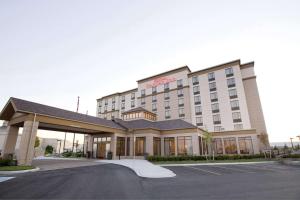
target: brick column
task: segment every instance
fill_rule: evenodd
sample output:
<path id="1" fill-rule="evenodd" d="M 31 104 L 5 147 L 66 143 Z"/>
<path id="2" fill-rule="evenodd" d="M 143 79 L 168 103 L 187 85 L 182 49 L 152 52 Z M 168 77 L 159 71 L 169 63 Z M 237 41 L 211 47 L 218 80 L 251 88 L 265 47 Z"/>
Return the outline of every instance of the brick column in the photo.
<path id="1" fill-rule="evenodd" d="M 200 155 L 199 146 L 199 138 L 197 133 L 196 133 L 192 135 L 192 143 L 193 155 Z"/>
<path id="2" fill-rule="evenodd" d="M 13 126 L 8 126 L 7 129 L 7 135 L 4 141 L 2 156 L 4 158 L 8 158 L 10 154 L 14 154 L 15 150 L 15 148 L 18 136 L 19 127 Z"/>
<path id="3" fill-rule="evenodd" d="M 146 153 L 150 154 L 148 155 L 153 155 L 153 136 L 151 135 L 147 136 L 146 137 Z"/>

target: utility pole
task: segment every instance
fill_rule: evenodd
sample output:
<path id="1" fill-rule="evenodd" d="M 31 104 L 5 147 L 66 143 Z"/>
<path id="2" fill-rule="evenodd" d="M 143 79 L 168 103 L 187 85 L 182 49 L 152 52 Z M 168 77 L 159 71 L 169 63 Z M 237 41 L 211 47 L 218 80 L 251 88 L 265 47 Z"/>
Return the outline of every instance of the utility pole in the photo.
<path id="1" fill-rule="evenodd" d="M 292 150 L 294 150 L 293 141 L 292 142 L 293 138 L 290 138 L 292 147 Z"/>
<path id="2" fill-rule="evenodd" d="M 73 135 L 73 139 L 72 150 L 72 154 L 74 152 L 75 138 L 75 132 Z M 78 95 L 77 103 L 77 107 L 76 111 L 78 114 L 79 108 L 79 102 L 80 98 Z"/>

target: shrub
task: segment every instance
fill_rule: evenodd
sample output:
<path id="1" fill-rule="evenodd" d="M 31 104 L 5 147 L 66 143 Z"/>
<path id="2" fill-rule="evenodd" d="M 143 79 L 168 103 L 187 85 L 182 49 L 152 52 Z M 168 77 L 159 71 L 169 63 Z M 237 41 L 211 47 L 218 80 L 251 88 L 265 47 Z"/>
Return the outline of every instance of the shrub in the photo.
<path id="1" fill-rule="evenodd" d="M 4 159 L 0 158 L 0 167 L 5 166 L 16 166 L 17 165 L 17 161 L 12 159 Z"/>
<path id="2" fill-rule="evenodd" d="M 47 145 L 45 150 L 45 154 L 52 154 L 54 149 L 53 146 L 49 145 Z"/>

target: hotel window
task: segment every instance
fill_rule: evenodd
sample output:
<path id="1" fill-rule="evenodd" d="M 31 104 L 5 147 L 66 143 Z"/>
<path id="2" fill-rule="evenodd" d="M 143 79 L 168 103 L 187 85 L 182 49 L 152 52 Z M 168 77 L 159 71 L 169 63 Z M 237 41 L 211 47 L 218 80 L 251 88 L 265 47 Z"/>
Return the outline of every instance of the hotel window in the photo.
<path id="1" fill-rule="evenodd" d="M 154 103 L 152 105 L 152 111 L 157 111 L 157 105 L 158 104 Z"/>
<path id="2" fill-rule="evenodd" d="M 193 91 L 194 95 L 200 94 L 200 88 L 198 84 L 197 86 L 195 86 L 193 87 Z"/>
<path id="3" fill-rule="evenodd" d="M 135 93 L 131 93 L 131 99 L 135 99 Z"/>
<path id="4" fill-rule="evenodd" d="M 225 153 L 228 154 L 237 154 L 237 149 L 236 138 L 225 138 L 223 139 L 224 143 Z"/>
<path id="5" fill-rule="evenodd" d="M 240 152 L 240 154 L 252 154 L 254 153 L 253 148 L 252 141 L 251 137 L 239 137 L 238 140 Z"/>
<path id="6" fill-rule="evenodd" d="M 235 79 L 233 78 L 229 78 L 231 79 L 227 79 L 227 84 L 228 88 L 235 87 L 236 83 L 235 85 Z"/>
<path id="7" fill-rule="evenodd" d="M 117 141 L 116 154 L 117 156 L 121 155 L 119 156 L 125 156 L 125 137 L 117 137 Z"/>
<path id="8" fill-rule="evenodd" d="M 212 113 L 218 113 L 220 111 L 219 108 L 219 104 L 217 103 L 215 103 L 211 105 L 212 109 Z"/>
<path id="9" fill-rule="evenodd" d="M 233 121 L 234 123 L 239 122 L 241 122 L 242 121 L 240 112 L 234 112 L 232 113 Z"/>
<path id="10" fill-rule="evenodd" d="M 238 97 L 237 94 L 237 90 L 235 89 L 230 89 L 229 91 L 229 95 L 230 99 L 233 99 Z"/>
<path id="11" fill-rule="evenodd" d="M 164 138 L 164 155 L 166 156 L 170 156 L 175 155 L 175 141 L 174 137 L 168 137 Z"/>
<path id="12" fill-rule="evenodd" d="M 114 105 L 115 101 L 115 97 L 112 97 L 112 102 Z"/>
<path id="13" fill-rule="evenodd" d="M 184 100 L 185 99 L 182 98 L 178 99 L 178 105 L 179 107 L 183 107 L 184 105 Z"/>
<path id="14" fill-rule="evenodd" d="M 145 95 L 145 89 L 141 90 L 141 96 L 144 97 Z"/>
<path id="15" fill-rule="evenodd" d="M 170 102 L 169 101 L 165 101 L 164 103 L 165 107 L 165 109 L 170 109 Z"/>
<path id="16" fill-rule="evenodd" d="M 210 93 L 210 96 L 211 102 L 215 102 L 219 100 L 218 99 L 217 92 L 213 92 L 215 93 Z"/>
<path id="17" fill-rule="evenodd" d="M 157 97 L 158 96 L 154 95 L 152 97 L 152 102 L 157 102 Z"/>
<path id="18" fill-rule="evenodd" d="M 201 115 L 202 113 L 202 107 L 200 106 L 195 106 L 195 114 L 197 115 Z"/>
<path id="19" fill-rule="evenodd" d="M 167 100 L 170 98 L 169 95 L 169 93 L 167 92 L 165 93 L 164 94 L 164 99 Z"/>
<path id="20" fill-rule="evenodd" d="M 104 112 L 108 111 L 107 110 L 107 106 L 104 107 Z"/>
<path id="21" fill-rule="evenodd" d="M 210 81 L 214 81 L 215 80 L 215 76 L 214 72 L 210 72 L 209 74 L 208 72 L 208 79 L 209 83 Z"/>
<path id="22" fill-rule="evenodd" d="M 156 156 L 160 156 L 161 154 L 161 138 L 157 137 L 153 137 L 153 155 Z"/>
<path id="23" fill-rule="evenodd" d="M 178 88 L 183 87 L 183 81 L 184 80 L 180 79 L 178 80 L 177 81 L 177 86 Z"/>
<path id="24" fill-rule="evenodd" d="M 232 101 L 230 102 L 231 106 L 231 110 L 239 110 L 240 109 L 239 106 L 239 101 L 237 100 Z"/>
<path id="25" fill-rule="evenodd" d="M 203 126 L 203 118 L 201 117 L 196 117 L 196 125 L 199 126 Z"/>
<path id="26" fill-rule="evenodd" d="M 193 154 L 192 141 L 192 137 L 190 136 L 180 136 L 178 137 L 177 138 L 177 149 L 178 155 L 191 155 Z"/>
<path id="27" fill-rule="evenodd" d="M 184 108 L 179 108 L 178 112 L 179 114 L 180 119 L 181 117 L 185 117 L 184 110 Z"/>
<path id="28" fill-rule="evenodd" d="M 215 154 L 220 154 L 218 155 L 223 154 L 223 148 L 222 139 L 220 138 L 214 138 L 216 139 L 212 139 L 214 140 L 212 141 Z"/>
<path id="29" fill-rule="evenodd" d="M 209 87 L 210 91 L 216 91 L 216 82 L 211 82 L 210 84 L 209 82 Z"/>
<path id="30" fill-rule="evenodd" d="M 109 104 L 108 103 L 108 99 L 105 99 L 105 105 Z"/>
<path id="31" fill-rule="evenodd" d="M 136 137 L 135 146 L 135 155 L 138 156 L 144 156 L 145 152 L 146 154 L 145 150 L 146 144 L 145 137 Z"/>
<path id="32" fill-rule="evenodd" d="M 112 109 L 114 112 L 115 108 L 115 103 L 113 103 L 112 105 Z"/>
<path id="33" fill-rule="evenodd" d="M 141 105 L 144 105 L 145 103 L 145 98 L 143 96 L 141 99 Z"/>
<path id="34" fill-rule="evenodd" d="M 214 132 L 221 132 L 222 130 L 222 126 L 214 126 Z"/>
<path id="35" fill-rule="evenodd" d="M 131 108 L 135 107 L 135 101 L 131 101 Z"/>
<path id="36" fill-rule="evenodd" d="M 125 96 L 122 96 L 122 102 L 125 102 Z"/>
<path id="37" fill-rule="evenodd" d="M 184 92 L 183 89 L 178 89 L 177 92 L 178 97 L 180 97 L 184 96 Z"/>
<path id="38" fill-rule="evenodd" d="M 169 83 L 165 83 L 164 86 L 164 90 L 166 90 L 164 91 L 169 90 Z"/>
<path id="39" fill-rule="evenodd" d="M 192 76 L 192 81 L 193 85 L 195 85 L 199 84 L 198 76 L 194 76 L 193 78 Z"/>
<path id="40" fill-rule="evenodd" d="M 225 71 L 226 77 L 230 77 L 234 75 L 233 73 L 233 69 L 231 66 L 230 68 L 226 68 Z"/>
<path id="41" fill-rule="evenodd" d="M 130 156 L 130 137 L 127 137 L 126 151 L 126 155 L 129 156 Z"/>
<path id="42" fill-rule="evenodd" d="M 157 87 L 152 87 L 152 94 L 156 94 L 157 92 Z"/>
<path id="43" fill-rule="evenodd" d="M 98 108 L 98 114 L 101 114 L 101 108 Z"/>
<path id="44" fill-rule="evenodd" d="M 121 109 L 125 109 L 125 103 L 122 103 L 121 105 Z"/>
<path id="45" fill-rule="evenodd" d="M 171 110 L 166 110 L 165 113 L 165 119 L 170 119 L 171 118 L 170 111 Z"/>
<path id="46" fill-rule="evenodd" d="M 201 104 L 201 99 L 199 94 L 198 96 L 194 96 L 194 104 L 197 105 Z"/>
<path id="47" fill-rule="evenodd" d="M 243 124 L 234 124 L 234 130 L 242 130 L 243 128 Z"/>
<path id="48" fill-rule="evenodd" d="M 220 114 L 215 114 L 217 115 L 213 115 L 213 124 L 221 124 L 221 119 Z"/>
<path id="49" fill-rule="evenodd" d="M 98 105 L 101 109 L 102 105 L 102 102 L 100 101 L 99 100 Z"/>

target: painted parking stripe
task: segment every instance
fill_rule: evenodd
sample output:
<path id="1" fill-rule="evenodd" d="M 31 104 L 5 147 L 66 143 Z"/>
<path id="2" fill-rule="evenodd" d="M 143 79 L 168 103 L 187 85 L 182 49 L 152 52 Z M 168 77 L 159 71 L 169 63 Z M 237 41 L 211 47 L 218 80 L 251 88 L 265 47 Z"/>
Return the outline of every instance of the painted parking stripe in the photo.
<path id="1" fill-rule="evenodd" d="M 185 166 L 185 167 L 200 171 L 212 174 L 217 175 L 222 175 L 222 174 L 215 172 L 207 170 L 205 170 L 203 169 L 190 166 Z"/>
<path id="2" fill-rule="evenodd" d="M 222 169 L 226 169 L 234 171 L 242 172 L 247 173 L 256 173 L 254 172 L 242 169 L 233 168 L 220 166 L 211 166 L 214 167 Z"/>
<path id="3" fill-rule="evenodd" d="M 0 177 L 0 182 L 3 182 L 14 178 L 16 177 Z"/>
<path id="4" fill-rule="evenodd" d="M 249 168 L 261 170 L 270 171 L 275 172 L 279 172 L 279 170 L 270 169 L 264 168 L 266 167 L 262 167 L 255 165 L 250 165 L 252 166 L 248 165 L 240 165 L 247 168 Z"/>

